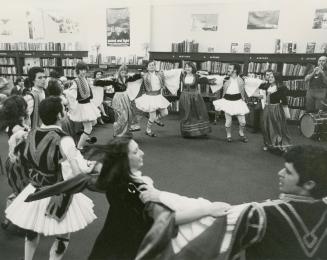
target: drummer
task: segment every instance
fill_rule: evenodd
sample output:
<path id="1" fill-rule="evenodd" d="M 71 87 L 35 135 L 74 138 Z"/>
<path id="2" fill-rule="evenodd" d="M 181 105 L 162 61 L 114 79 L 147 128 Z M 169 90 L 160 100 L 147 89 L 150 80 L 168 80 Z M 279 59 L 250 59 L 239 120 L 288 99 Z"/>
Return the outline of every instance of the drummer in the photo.
<path id="1" fill-rule="evenodd" d="M 306 112 L 311 113 L 317 113 L 318 111 L 323 109 L 326 110 L 324 107 L 323 102 L 326 101 L 327 87 L 327 56 L 322 56 L 318 59 L 317 66 L 311 72 L 306 75 L 305 80 L 309 87 L 306 94 Z"/>

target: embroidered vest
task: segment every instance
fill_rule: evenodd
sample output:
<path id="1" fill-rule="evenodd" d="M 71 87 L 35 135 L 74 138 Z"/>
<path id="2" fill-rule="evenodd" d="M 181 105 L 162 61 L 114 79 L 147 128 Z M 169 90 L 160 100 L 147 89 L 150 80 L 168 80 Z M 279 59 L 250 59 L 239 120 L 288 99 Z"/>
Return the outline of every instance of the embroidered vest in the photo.
<path id="1" fill-rule="evenodd" d="M 79 101 L 79 103 L 87 103 L 93 98 L 93 94 L 91 89 L 86 79 L 78 77 L 73 80 L 76 82 L 77 88 L 77 101 Z"/>

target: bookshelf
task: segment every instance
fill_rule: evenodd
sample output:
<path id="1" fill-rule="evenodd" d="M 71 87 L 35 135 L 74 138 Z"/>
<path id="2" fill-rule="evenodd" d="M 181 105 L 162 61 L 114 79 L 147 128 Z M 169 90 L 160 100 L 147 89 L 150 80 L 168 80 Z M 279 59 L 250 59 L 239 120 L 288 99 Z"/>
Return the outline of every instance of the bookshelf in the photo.
<path id="1" fill-rule="evenodd" d="M 237 63 L 241 65 L 242 69 L 242 74 L 261 78 L 267 68 L 282 73 L 284 84 L 289 88 L 289 94 L 288 98 L 291 114 L 291 120 L 298 120 L 304 112 L 305 98 L 306 90 L 305 88 L 304 77 L 309 69 L 316 65 L 318 58 L 325 54 L 313 53 L 315 54 L 278 53 L 274 54 L 262 53 L 201 53 L 197 52 L 193 53 L 188 52 L 184 53 L 168 52 L 150 52 L 150 60 L 159 61 L 159 69 L 174 68 L 182 68 L 185 61 L 192 61 L 196 63 L 198 69 L 207 71 L 211 74 L 216 74 L 225 75 L 229 63 Z M 202 95 L 206 101 L 211 101 L 217 97 L 210 93 L 210 88 L 205 86 L 199 86 Z M 208 112 L 214 112 L 210 110 Z M 210 108 L 208 103 L 208 108 Z"/>
<path id="2" fill-rule="evenodd" d="M 60 73 L 68 77 L 74 77 L 74 67 L 78 61 L 82 60 L 83 57 L 87 57 L 88 53 L 87 51 L 32 51 L 10 50 L 0 50 L 0 75 L 10 79 L 15 80 L 19 76 L 26 75 L 28 68 L 37 65 L 43 67 L 47 73 L 52 69 L 56 69 Z"/>

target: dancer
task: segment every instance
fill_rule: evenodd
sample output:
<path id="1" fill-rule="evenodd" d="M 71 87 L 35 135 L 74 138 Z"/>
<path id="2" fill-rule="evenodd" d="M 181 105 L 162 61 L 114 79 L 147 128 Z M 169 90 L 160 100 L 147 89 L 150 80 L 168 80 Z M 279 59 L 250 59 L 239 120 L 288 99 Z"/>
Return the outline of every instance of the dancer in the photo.
<path id="1" fill-rule="evenodd" d="M 135 74 L 132 76 L 128 76 L 128 69 L 127 65 L 121 65 L 118 70 L 116 75 L 114 79 L 110 80 L 103 80 L 95 82 L 95 85 L 105 84 L 108 85 L 112 85 L 115 91 L 115 93 L 112 102 L 112 107 L 115 113 L 115 121 L 113 125 L 113 133 L 114 137 L 121 137 L 127 135 L 131 135 L 132 115 L 131 102 L 127 93 L 127 83 L 132 82 L 141 78 L 141 74 Z"/>
<path id="2" fill-rule="evenodd" d="M 95 105 L 91 101 L 93 97 L 92 91 L 88 82 L 86 78 L 86 74 L 88 69 L 87 65 L 83 62 L 78 62 L 75 69 L 78 77 L 74 79 L 73 83 L 70 89 L 74 90 L 74 95 L 76 92 L 76 97 L 77 103 L 71 107 L 70 115 L 70 119 L 75 122 L 82 122 L 85 131 L 81 135 L 77 147 L 78 149 L 83 150 L 84 147 L 92 132 L 92 127 L 96 122 L 97 119 L 100 115 L 99 111 Z M 71 90 L 70 93 L 73 93 Z"/>
<path id="3" fill-rule="evenodd" d="M 196 65 L 192 62 L 186 62 L 184 68 L 184 72 L 181 76 L 181 82 L 180 109 L 181 119 L 180 128 L 182 137 L 187 137 L 204 136 L 211 132 L 211 128 L 209 123 L 209 119 L 207 110 L 201 94 L 198 89 L 198 84 L 209 84 L 214 82 L 208 80 L 206 77 L 199 77 L 196 73 Z"/>
<path id="4" fill-rule="evenodd" d="M 32 87 L 30 93 L 29 91 L 25 92 L 24 93 L 24 99 L 26 100 L 28 108 L 28 113 L 30 122 L 29 124 L 32 130 L 33 129 L 34 129 L 41 126 L 42 122 L 39 115 L 39 105 L 41 101 L 45 98 L 46 77 L 44 71 L 44 69 L 40 67 L 33 67 L 29 69 L 28 74 L 28 81 L 26 85 L 31 84 Z M 24 84 L 25 86 L 25 81 Z"/>
<path id="5" fill-rule="evenodd" d="M 282 76 L 277 72 L 272 72 L 269 77 L 269 85 L 263 85 L 258 88 L 264 90 L 264 99 L 266 102 L 264 107 L 263 116 L 263 128 L 264 150 L 276 150 L 285 151 L 285 149 L 289 147 L 291 142 L 289 134 L 287 128 L 287 119 L 290 119 L 290 113 L 287 104 L 287 88 L 283 85 L 282 80 Z"/>
<path id="6" fill-rule="evenodd" d="M 245 136 L 244 131 L 246 125 L 245 114 L 249 113 L 249 110 L 245 102 L 246 98 L 246 94 L 243 79 L 239 76 L 241 69 L 240 64 L 230 64 L 228 67 L 227 76 L 226 80 L 223 85 L 223 91 L 222 98 L 213 102 L 216 111 L 224 111 L 226 120 L 225 124 L 227 136 L 227 142 L 232 142 L 232 116 L 236 115 L 238 119 L 239 125 L 239 135 L 242 142 L 247 143 L 249 139 Z"/>
<path id="7" fill-rule="evenodd" d="M 143 86 L 145 89 L 145 94 L 144 94 L 135 100 L 136 107 L 142 111 L 149 113 L 149 120 L 148 120 L 145 134 L 151 137 L 156 137 L 157 135 L 152 132 L 152 127 L 153 123 L 155 123 L 163 128 L 164 124 L 161 120 L 164 116 L 168 115 L 168 110 L 167 108 L 170 104 L 167 99 L 162 96 L 161 91 L 165 85 L 164 76 L 163 72 L 155 72 L 155 61 L 150 61 L 147 67 L 148 71 L 143 77 Z M 158 110 L 158 115 L 156 114 Z"/>
<path id="8" fill-rule="evenodd" d="M 28 195 L 32 193 L 37 189 L 53 184 L 61 180 L 70 178 L 77 174 L 90 172 L 96 163 L 85 160 L 77 149 L 72 138 L 66 135 L 62 130 L 60 126 L 60 119 L 63 114 L 63 109 L 60 98 L 56 97 L 51 97 L 41 101 L 39 111 L 43 124 L 40 128 L 34 129 L 28 134 L 24 151 L 24 159 L 26 160 L 28 171 L 28 177 L 30 184 L 23 190 L 6 210 L 6 217 L 14 224 L 24 229 L 28 230 L 25 240 L 25 260 L 32 260 L 39 242 L 41 234 L 48 236 L 52 235 L 56 236 L 55 241 L 50 250 L 50 260 L 58 259 L 62 259 L 69 242 L 69 233 L 78 231 L 84 228 L 93 221 L 96 217 L 93 212 L 93 204 L 91 200 L 81 193 L 72 196 L 65 194 L 31 202 L 24 202 Z"/>
<path id="9" fill-rule="evenodd" d="M 6 161 L 6 170 L 8 178 L 8 182 L 11 187 L 13 191 L 7 198 L 6 209 L 21 191 L 28 183 L 25 173 L 24 169 L 21 164 L 20 158 L 24 147 L 23 141 L 24 141 L 30 129 L 26 124 L 25 121 L 28 117 L 27 112 L 27 104 L 22 96 L 13 95 L 5 100 L 0 110 L 0 116 L 1 128 L 7 128 L 7 133 L 9 138 L 8 143 L 9 147 L 8 152 L 8 158 Z M 6 218 L 2 221 L 1 225 L 3 228 L 7 228 L 11 222 Z"/>

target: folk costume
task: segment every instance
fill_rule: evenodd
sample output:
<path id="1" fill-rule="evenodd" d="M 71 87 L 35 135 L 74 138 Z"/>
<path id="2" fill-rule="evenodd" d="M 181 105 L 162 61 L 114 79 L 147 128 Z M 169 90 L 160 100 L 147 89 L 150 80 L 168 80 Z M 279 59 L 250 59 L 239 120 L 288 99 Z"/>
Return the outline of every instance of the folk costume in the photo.
<path id="1" fill-rule="evenodd" d="M 165 78 L 163 72 L 147 72 L 143 77 L 143 87 L 146 93 L 135 99 L 136 107 L 140 110 L 144 112 L 150 113 L 150 117 L 148 121 L 147 126 L 146 134 L 152 137 L 156 136 L 152 132 L 151 128 L 154 122 L 160 126 L 165 126 L 161 121 L 162 116 L 168 115 L 167 108 L 170 104 L 168 100 L 162 96 L 161 92 L 165 85 Z M 159 111 L 159 115 L 156 115 L 157 110 Z"/>
<path id="2" fill-rule="evenodd" d="M 133 76 L 129 76 L 125 79 L 120 77 L 115 78 L 111 80 L 99 80 L 94 83 L 96 85 L 100 85 L 104 84 L 113 86 L 115 93 L 112 102 L 112 107 L 115 113 L 115 121 L 113 126 L 114 132 L 114 137 L 119 137 L 127 135 L 131 136 L 131 132 L 130 132 L 133 120 L 133 115 L 131 107 L 131 102 L 127 93 L 127 86 L 128 82 L 132 82 L 137 80 L 141 78 L 141 74 L 134 74 Z"/>
<path id="3" fill-rule="evenodd" d="M 198 89 L 198 84 L 210 84 L 208 79 L 204 77 L 199 77 L 198 75 L 188 76 L 182 73 L 180 83 L 181 90 L 180 101 L 180 109 L 181 117 L 180 128 L 182 137 L 187 137 L 204 136 L 211 132 L 211 128 L 209 122 L 208 112 L 206 106 L 199 90 Z"/>
<path id="4" fill-rule="evenodd" d="M 72 165 L 78 165 L 80 172 L 88 172 L 91 170 L 77 149 L 72 138 L 68 136 L 62 131 L 60 127 L 53 125 L 48 126 L 42 125 L 41 128 L 31 130 L 27 137 L 24 155 L 27 164 L 29 185 L 23 190 L 6 210 L 6 217 L 14 224 L 33 233 L 37 234 L 27 238 L 26 243 L 31 247 L 25 252 L 26 259 L 31 259 L 27 254 L 33 255 L 38 243 L 39 234 L 47 235 L 57 235 L 56 241 L 51 249 L 50 254 L 51 259 L 61 259 L 68 244 L 69 240 L 66 236 L 71 232 L 75 232 L 84 228 L 93 221 L 96 217 L 93 212 L 93 202 L 83 194 L 79 193 L 75 195 L 64 194 L 31 202 L 25 202 L 26 198 L 37 190 L 56 183 L 64 179 L 68 179 L 79 173 Z M 59 249 L 62 244 L 63 248 Z"/>
<path id="5" fill-rule="evenodd" d="M 244 131 L 246 123 L 245 118 L 245 114 L 249 113 L 249 110 L 245 102 L 247 96 L 245 91 L 243 79 L 238 76 L 237 78 L 230 77 L 226 79 L 223 85 L 223 89 L 222 98 L 213 102 L 216 111 L 224 111 L 226 120 L 225 124 L 227 136 L 227 141 L 231 142 L 231 138 L 232 116 L 236 115 L 238 119 L 239 123 L 239 134 L 243 142 L 247 142 L 247 139 L 244 134 Z"/>
<path id="6" fill-rule="evenodd" d="M 265 103 L 264 107 L 263 116 L 263 134 L 264 144 L 266 148 L 273 149 L 284 150 L 290 146 L 291 146 L 291 141 L 287 127 L 287 120 L 285 115 L 284 108 L 287 108 L 287 87 L 276 88 L 278 87 L 275 85 L 263 85 L 259 87 L 262 91 L 263 89 Z"/>
<path id="7" fill-rule="evenodd" d="M 77 146 L 79 149 L 83 149 L 85 143 L 89 138 L 91 134 L 92 130 L 92 124 L 96 122 L 97 118 L 100 117 L 100 113 L 97 107 L 91 101 L 93 97 L 92 91 L 88 82 L 86 78 L 78 76 L 80 77 L 75 78 L 71 89 L 76 89 L 76 97 L 77 103 L 75 104 L 70 112 L 70 119 L 75 122 L 83 122 L 84 131 L 80 138 Z"/>

